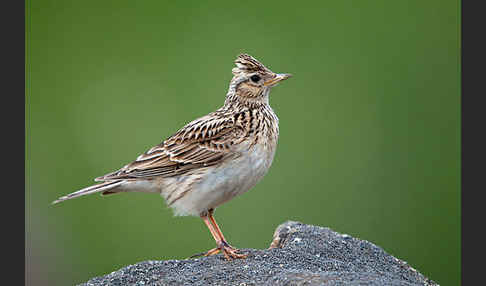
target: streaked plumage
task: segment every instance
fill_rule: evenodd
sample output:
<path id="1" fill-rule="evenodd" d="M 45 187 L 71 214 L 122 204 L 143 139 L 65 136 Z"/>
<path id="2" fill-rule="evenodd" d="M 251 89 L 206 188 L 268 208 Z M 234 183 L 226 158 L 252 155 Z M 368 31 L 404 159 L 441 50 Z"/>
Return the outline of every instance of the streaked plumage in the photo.
<path id="1" fill-rule="evenodd" d="M 271 87 L 290 76 L 285 74 L 275 74 L 249 55 L 241 54 L 235 61 L 236 66 L 232 71 L 234 75 L 231 81 L 224 105 L 217 110 L 189 123 L 169 138 L 142 154 L 133 162 L 116 171 L 94 179 L 103 182 L 57 199 L 54 203 L 89 194 L 100 192 L 105 195 L 123 192 L 158 192 L 163 196 L 166 202 L 174 211 L 176 215 L 193 215 L 212 218 L 212 212 L 217 206 L 250 189 L 266 174 L 272 162 L 276 149 L 279 131 L 277 117 L 269 104 L 268 98 Z M 239 257 L 224 246 L 219 247 L 227 257 Z"/>

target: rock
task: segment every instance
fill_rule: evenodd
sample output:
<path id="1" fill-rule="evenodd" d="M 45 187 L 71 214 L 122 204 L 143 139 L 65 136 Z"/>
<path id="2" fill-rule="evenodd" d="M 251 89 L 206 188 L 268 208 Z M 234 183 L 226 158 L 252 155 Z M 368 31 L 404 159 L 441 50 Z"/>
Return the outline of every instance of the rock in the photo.
<path id="1" fill-rule="evenodd" d="M 277 227 L 269 249 L 261 250 L 247 249 L 241 250 L 248 254 L 248 258 L 228 261 L 220 254 L 214 256 L 195 259 L 158 261 L 147 261 L 128 266 L 104 276 L 93 278 L 81 285 L 230 285 L 350 285 L 439 285 L 418 272 L 405 262 L 388 254 L 381 248 L 369 242 L 346 235 L 337 233 L 328 228 L 302 224 L 298 222 L 289 221 Z"/>

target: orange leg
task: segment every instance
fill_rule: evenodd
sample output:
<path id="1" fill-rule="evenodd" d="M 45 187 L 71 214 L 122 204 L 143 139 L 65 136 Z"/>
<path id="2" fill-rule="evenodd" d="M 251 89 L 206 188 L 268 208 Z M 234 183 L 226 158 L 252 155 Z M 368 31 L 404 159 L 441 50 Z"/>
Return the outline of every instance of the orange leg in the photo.
<path id="1" fill-rule="evenodd" d="M 239 250 L 229 245 L 226 241 L 223 235 L 212 214 L 213 212 L 211 209 L 207 215 L 201 217 L 208 228 L 211 234 L 216 241 L 217 247 L 210 250 L 204 253 L 198 254 L 191 256 L 191 258 L 201 256 L 207 256 L 214 255 L 222 251 L 224 255 L 227 260 L 231 260 L 233 258 L 246 258 L 247 255 L 237 253 Z"/>
<path id="2" fill-rule="evenodd" d="M 214 227 L 214 229 L 219 237 L 222 241 L 229 245 L 226 240 L 219 226 L 215 220 L 213 216 L 213 210 L 209 210 L 208 215 L 208 217 Z M 229 247 L 233 248 L 232 246 Z"/>
<path id="3" fill-rule="evenodd" d="M 214 229 L 214 227 L 210 221 L 209 222 L 208 216 L 203 216 L 201 217 L 208 228 L 211 234 L 217 243 L 221 239 L 218 232 Z"/>

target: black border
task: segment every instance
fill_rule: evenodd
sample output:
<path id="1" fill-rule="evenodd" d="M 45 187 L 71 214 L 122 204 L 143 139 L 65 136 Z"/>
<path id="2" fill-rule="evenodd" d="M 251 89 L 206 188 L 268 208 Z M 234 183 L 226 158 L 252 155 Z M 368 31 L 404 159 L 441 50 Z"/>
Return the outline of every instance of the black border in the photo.
<path id="1" fill-rule="evenodd" d="M 2 130 L 2 154 L 3 170 L 2 181 L 9 184 L 2 186 L 2 205 L 0 214 L 2 219 L 2 244 L 3 254 L 2 259 L 4 263 L 3 273 L 2 284 L 11 285 L 20 284 L 20 277 L 26 277 L 25 266 L 26 249 L 25 244 L 25 178 L 21 174 L 25 172 L 25 82 L 25 1 L 6 1 L 1 4 L 0 26 L 3 27 L 1 40 L 2 58 L 2 76 L 0 80 L 2 88 L 1 122 Z"/>
<path id="2" fill-rule="evenodd" d="M 486 105 L 482 103 L 486 95 L 486 90 L 484 86 L 486 79 L 485 74 L 486 63 L 484 54 L 486 50 L 484 26 L 486 27 L 483 5 L 478 1 L 460 1 L 461 17 L 461 154 L 461 275 L 462 285 L 480 285 L 476 281 L 483 281 L 484 263 L 479 260 L 484 252 L 484 238 L 482 231 L 484 224 L 484 201 L 475 197 L 486 191 L 485 184 L 481 179 L 486 176 L 486 170 L 484 166 L 486 162 L 485 150 L 486 146 L 486 119 L 484 115 L 486 111 Z"/>

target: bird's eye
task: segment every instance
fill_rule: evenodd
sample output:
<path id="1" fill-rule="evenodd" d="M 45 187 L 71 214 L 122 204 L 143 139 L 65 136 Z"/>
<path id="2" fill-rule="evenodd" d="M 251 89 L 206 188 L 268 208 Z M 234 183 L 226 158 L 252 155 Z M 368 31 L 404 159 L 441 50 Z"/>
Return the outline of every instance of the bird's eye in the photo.
<path id="1" fill-rule="evenodd" d="M 256 83 L 261 79 L 259 75 L 254 75 L 250 77 L 251 81 L 255 82 Z"/>

